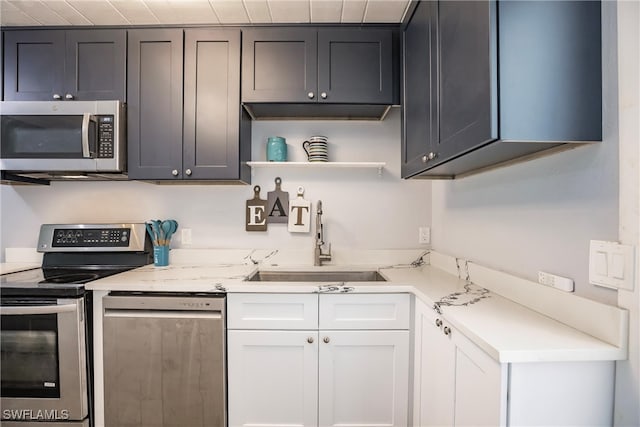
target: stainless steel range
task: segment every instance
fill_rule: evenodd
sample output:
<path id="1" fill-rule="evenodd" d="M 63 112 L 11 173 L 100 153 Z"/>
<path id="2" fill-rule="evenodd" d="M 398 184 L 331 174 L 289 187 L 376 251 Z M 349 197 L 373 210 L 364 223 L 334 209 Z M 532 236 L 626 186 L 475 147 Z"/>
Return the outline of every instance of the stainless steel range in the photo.
<path id="1" fill-rule="evenodd" d="M 86 282 L 152 263 L 152 247 L 143 223 L 122 223 L 118 224 L 46 224 L 41 227 L 38 250 L 44 252 L 42 268 L 8 274 L 0 276 L 0 322 L 1 384 L 2 426 L 90 426 L 92 422 L 92 384 L 91 293 L 83 288 Z"/>

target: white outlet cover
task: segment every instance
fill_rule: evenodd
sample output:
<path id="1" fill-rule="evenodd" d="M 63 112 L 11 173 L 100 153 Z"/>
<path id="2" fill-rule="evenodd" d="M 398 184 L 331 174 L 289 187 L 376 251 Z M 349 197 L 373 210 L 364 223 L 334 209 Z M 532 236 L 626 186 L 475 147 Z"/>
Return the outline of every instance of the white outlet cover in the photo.
<path id="1" fill-rule="evenodd" d="M 429 244 L 430 242 L 430 227 L 419 227 L 419 244 Z"/>
<path id="2" fill-rule="evenodd" d="M 188 245 L 192 244 L 192 230 L 189 228 L 184 228 L 186 229 L 182 229 L 181 236 L 181 241 L 183 245 Z"/>

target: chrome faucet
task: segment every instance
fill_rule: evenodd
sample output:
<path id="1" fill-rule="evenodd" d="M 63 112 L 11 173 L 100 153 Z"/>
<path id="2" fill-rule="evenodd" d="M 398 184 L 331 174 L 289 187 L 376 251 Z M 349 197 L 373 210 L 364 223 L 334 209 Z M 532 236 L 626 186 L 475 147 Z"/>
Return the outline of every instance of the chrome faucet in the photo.
<path id="1" fill-rule="evenodd" d="M 323 252 L 324 238 L 322 219 L 322 202 L 320 199 L 317 204 L 316 225 L 316 238 L 314 252 L 314 266 L 321 266 L 323 261 L 331 261 L 331 244 L 328 245 L 328 252 Z"/>

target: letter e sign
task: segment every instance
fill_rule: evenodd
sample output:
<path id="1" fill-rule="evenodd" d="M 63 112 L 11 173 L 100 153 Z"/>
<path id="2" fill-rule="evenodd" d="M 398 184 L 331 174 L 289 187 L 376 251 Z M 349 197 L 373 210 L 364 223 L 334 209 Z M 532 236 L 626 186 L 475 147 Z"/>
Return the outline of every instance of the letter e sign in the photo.
<path id="1" fill-rule="evenodd" d="M 303 199 L 304 191 L 304 187 L 298 187 L 297 198 L 289 202 L 289 212 L 288 231 L 291 232 L 305 233 L 310 232 L 311 202 Z"/>
<path id="2" fill-rule="evenodd" d="M 260 199 L 260 186 L 254 186 L 254 198 L 246 201 L 246 231 L 267 231 L 267 201 L 263 199 Z"/>

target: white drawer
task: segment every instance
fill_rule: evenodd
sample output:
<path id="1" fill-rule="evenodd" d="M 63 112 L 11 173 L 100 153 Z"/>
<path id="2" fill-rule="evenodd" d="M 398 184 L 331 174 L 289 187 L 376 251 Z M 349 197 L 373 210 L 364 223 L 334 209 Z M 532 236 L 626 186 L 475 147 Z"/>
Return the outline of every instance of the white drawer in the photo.
<path id="1" fill-rule="evenodd" d="M 319 322 L 319 329 L 409 329 L 410 323 L 410 294 L 323 294 L 320 295 Z"/>
<path id="2" fill-rule="evenodd" d="M 306 329 L 318 329 L 318 296 L 314 294 L 294 294 L 232 293 L 227 295 L 227 329 L 289 329 L 293 330 Z"/>

